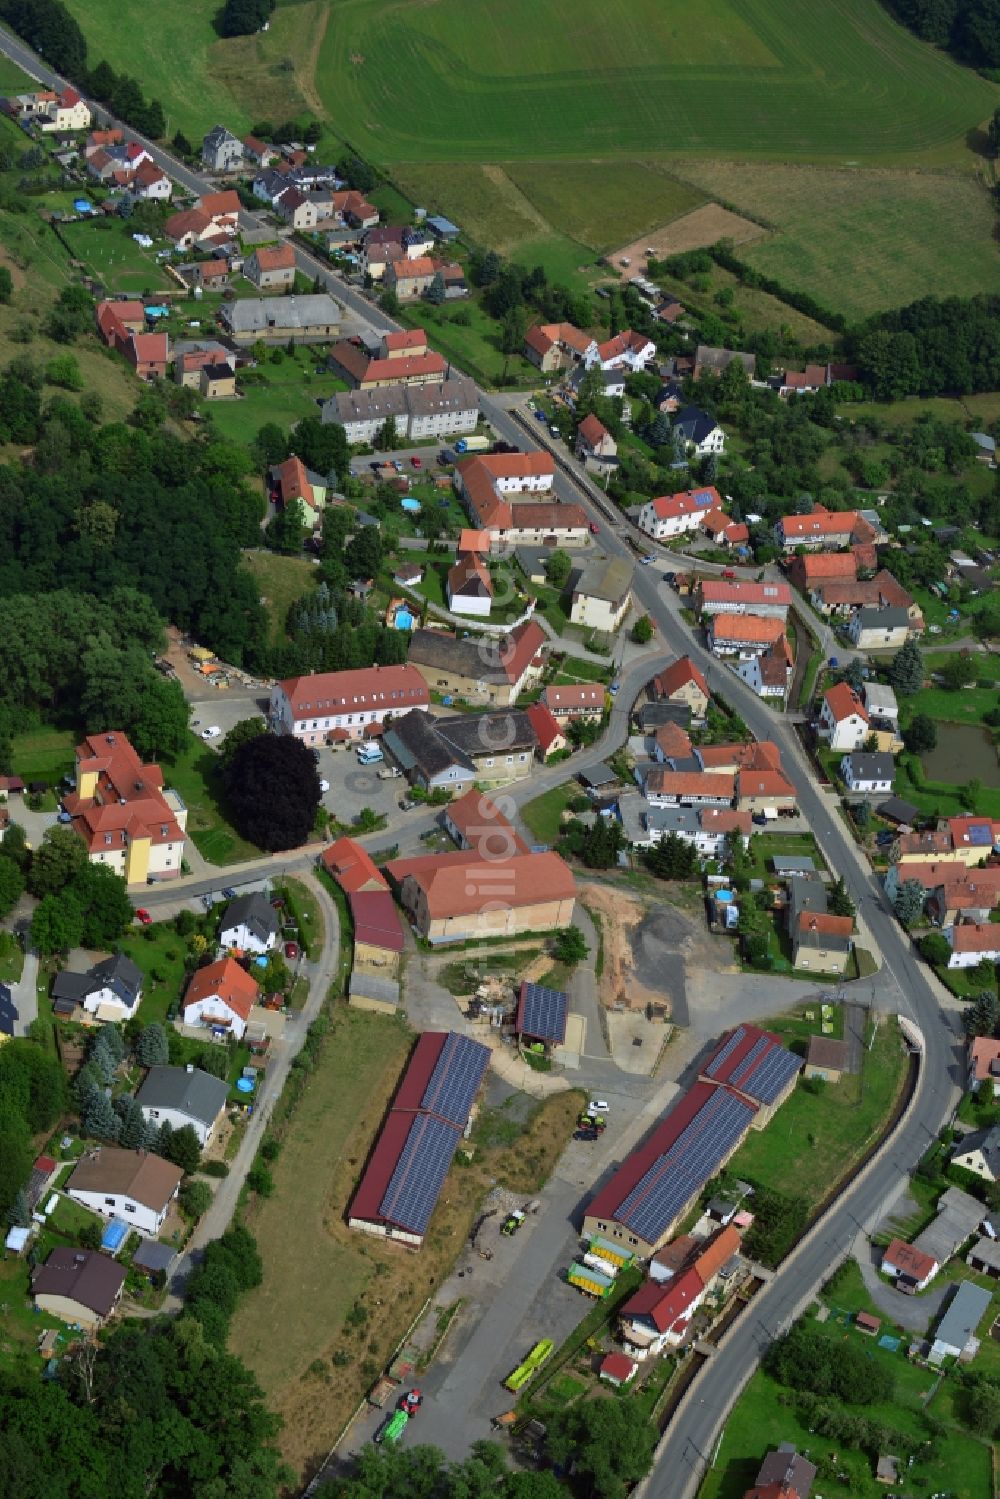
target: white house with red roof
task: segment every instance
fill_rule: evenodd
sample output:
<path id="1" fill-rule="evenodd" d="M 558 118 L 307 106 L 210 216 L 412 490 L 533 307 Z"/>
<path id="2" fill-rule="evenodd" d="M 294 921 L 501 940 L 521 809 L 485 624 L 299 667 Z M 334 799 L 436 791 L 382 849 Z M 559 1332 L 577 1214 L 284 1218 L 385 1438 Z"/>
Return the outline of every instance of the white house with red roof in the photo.
<path id="1" fill-rule="evenodd" d="M 18 121 L 34 121 L 43 133 L 72 133 L 89 129 L 92 121 L 92 113 L 86 102 L 74 88 L 68 85 L 58 93 L 48 90 L 16 96 L 5 100 L 6 111 Z"/>
<path id="2" fill-rule="evenodd" d="M 403 664 L 294 677 L 277 683 L 272 690 L 268 721 L 275 732 L 293 734 L 308 745 L 362 738 L 368 730 L 392 717 L 401 717 L 415 707 L 430 708 L 428 683 L 414 665 Z"/>
<path id="3" fill-rule="evenodd" d="M 138 200 L 162 202 L 170 201 L 172 191 L 172 181 L 153 161 L 147 159 L 140 162 L 133 174 L 128 190 L 130 198 Z"/>
<path id="4" fill-rule="evenodd" d="M 577 430 L 575 449 L 577 457 L 586 464 L 592 464 L 604 471 L 617 456 L 617 442 L 609 430 L 594 413 L 589 413 L 580 424 Z"/>
<path id="5" fill-rule="evenodd" d="M 832 750 L 852 751 L 861 748 L 871 733 L 870 717 L 860 696 L 846 683 L 840 683 L 828 689 L 824 695 L 817 725 L 817 735 L 828 743 Z"/>
<path id="6" fill-rule="evenodd" d="M 132 885 L 179 877 L 184 853 L 187 810 L 177 793 L 164 788 L 160 766 L 143 763 L 125 735 L 117 731 L 88 736 L 76 749 L 76 788 L 65 796 L 62 803 L 71 820 L 70 825 L 86 845 L 91 863 L 106 865 Z"/>
<path id="7" fill-rule="evenodd" d="M 195 971 L 186 989 L 183 1001 L 183 1017 L 185 1025 L 209 1027 L 242 1039 L 259 994 L 258 984 L 230 955 Z"/>
<path id="8" fill-rule="evenodd" d="M 626 369 L 632 372 L 642 371 L 656 355 L 656 344 L 645 335 L 626 329 L 600 344 L 593 341 L 583 359 L 587 369 L 598 368 L 605 370 Z"/>
<path id="9" fill-rule="evenodd" d="M 991 923 L 957 923 L 944 929 L 943 934 L 949 942 L 952 950 L 947 965 L 949 969 L 976 967 L 981 962 L 995 963 L 1000 961 L 1000 926 Z"/>
<path id="10" fill-rule="evenodd" d="M 527 706 L 525 712 L 537 739 L 540 758 L 544 761 L 551 755 L 561 751 L 567 747 L 567 741 L 562 727 L 544 702 L 537 702 Z"/>
<path id="11" fill-rule="evenodd" d="M 656 701 L 664 702 L 681 703 L 689 707 L 694 718 L 702 718 L 706 714 L 710 698 L 707 682 L 702 672 L 687 655 L 671 663 L 652 680 L 652 695 Z"/>
<path id="12" fill-rule="evenodd" d="M 564 686 L 548 685 L 543 689 L 541 700 L 558 722 L 565 723 L 576 717 L 591 720 L 600 719 L 604 711 L 606 691 L 602 685 L 581 684 Z"/>
<path id="13" fill-rule="evenodd" d="M 319 526 L 326 500 L 327 486 L 322 477 L 311 472 L 295 454 L 270 470 L 271 495 L 274 502 L 285 508 L 295 503 L 299 504 L 303 522 L 313 531 Z"/>
<path id="14" fill-rule="evenodd" d="M 979 1092 L 986 1084 L 986 1092 L 991 1091 L 994 1098 L 1000 1097 L 1000 1040 L 992 1037 L 980 1036 L 971 1040 L 969 1046 L 969 1067 L 967 1085 L 969 1092 Z"/>
<path id="15" fill-rule="evenodd" d="M 665 541 L 697 530 L 704 516 L 712 510 L 721 509 L 722 499 L 715 487 L 678 492 L 668 496 L 658 496 L 641 507 L 637 517 L 637 524 L 642 531 L 657 541 Z"/>

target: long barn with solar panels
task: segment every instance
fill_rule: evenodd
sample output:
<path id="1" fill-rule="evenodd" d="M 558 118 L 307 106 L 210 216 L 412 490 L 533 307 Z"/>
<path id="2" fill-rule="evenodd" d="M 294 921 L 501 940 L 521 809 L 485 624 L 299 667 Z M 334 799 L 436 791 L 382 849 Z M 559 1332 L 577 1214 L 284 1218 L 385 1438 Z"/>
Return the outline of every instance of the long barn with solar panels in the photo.
<path id="1" fill-rule="evenodd" d="M 458 1033 L 425 1032 L 418 1042 L 350 1207 L 348 1226 L 379 1236 L 395 1239 L 417 1248 L 421 1245 L 459 1141 L 463 1136 L 489 1063 L 489 1048 Z"/>
<path id="2" fill-rule="evenodd" d="M 725 1034 L 699 1074 L 702 1081 L 726 1086 L 756 1106 L 753 1128 L 763 1129 L 793 1089 L 803 1060 L 783 1046 L 778 1036 L 751 1025 L 741 1024 Z"/>

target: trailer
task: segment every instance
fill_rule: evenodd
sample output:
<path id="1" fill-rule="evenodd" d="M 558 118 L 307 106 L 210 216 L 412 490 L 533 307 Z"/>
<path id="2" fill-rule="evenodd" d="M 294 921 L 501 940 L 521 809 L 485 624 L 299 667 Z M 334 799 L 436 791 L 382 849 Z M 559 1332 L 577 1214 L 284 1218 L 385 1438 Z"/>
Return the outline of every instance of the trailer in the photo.
<path id="1" fill-rule="evenodd" d="M 577 1260 L 571 1265 L 567 1274 L 568 1283 L 596 1299 L 604 1299 L 614 1287 L 614 1280 L 609 1276 Z"/>
<path id="2" fill-rule="evenodd" d="M 374 1440 L 377 1444 L 386 1444 L 392 1446 L 398 1443 L 409 1421 L 409 1417 L 406 1411 L 397 1409 L 377 1431 Z"/>
<path id="3" fill-rule="evenodd" d="M 592 1252 L 586 1252 L 583 1257 L 582 1263 L 589 1268 L 597 1271 L 614 1280 L 620 1267 Z"/>
<path id="4" fill-rule="evenodd" d="M 588 1248 L 591 1253 L 613 1264 L 619 1269 L 626 1267 L 634 1261 L 634 1254 L 604 1238 L 594 1235 L 590 1239 Z"/>
<path id="5" fill-rule="evenodd" d="M 555 1346 L 553 1340 L 545 1339 L 535 1344 L 527 1357 L 511 1374 L 504 1382 L 505 1388 L 514 1393 L 520 1390 L 530 1381 L 552 1354 Z"/>

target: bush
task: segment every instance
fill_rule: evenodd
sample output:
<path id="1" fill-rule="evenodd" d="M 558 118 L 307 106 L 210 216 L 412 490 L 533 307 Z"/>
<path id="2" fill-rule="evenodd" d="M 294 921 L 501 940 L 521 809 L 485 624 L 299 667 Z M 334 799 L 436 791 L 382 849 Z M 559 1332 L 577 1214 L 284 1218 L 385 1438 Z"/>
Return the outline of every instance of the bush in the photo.
<path id="1" fill-rule="evenodd" d="M 230 1169 L 228 1164 L 222 1160 L 213 1159 L 205 1162 L 201 1168 L 203 1174 L 216 1178 L 224 1178 L 228 1176 Z"/>

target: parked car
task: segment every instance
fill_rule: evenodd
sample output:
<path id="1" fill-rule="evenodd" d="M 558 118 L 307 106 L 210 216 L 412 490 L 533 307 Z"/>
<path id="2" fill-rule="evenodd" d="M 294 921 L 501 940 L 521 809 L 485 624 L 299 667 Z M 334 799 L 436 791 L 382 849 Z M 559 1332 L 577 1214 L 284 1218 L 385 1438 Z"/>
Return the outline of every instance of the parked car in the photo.
<path id="1" fill-rule="evenodd" d="M 401 474 L 403 471 L 403 463 L 399 460 L 392 460 L 392 465 L 396 472 Z"/>
<path id="2" fill-rule="evenodd" d="M 600 534 L 600 529 L 598 525 L 594 522 L 590 522 L 589 527 L 590 533 L 595 536 Z"/>
<path id="3" fill-rule="evenodd" d="M 210 741 L 221 735 L 221 729 L 218 725 L 213 725 L 202 730 L 201 735 L 202 739 L 206 741 Z"/>
<path id="4" fill-rule="evenodd" d="M 604 1099 L 595 1099 L 590 1101 L 588 1108 L 588 1112 L 592 1115 L 600 1113 L 609 1113 L 609 1104 Z"/>
<path id="5" fill-rule="evenodd" d="M 231 887 L 225 887 L 222 892 L 224 899 L 232 900 L 237 898 L 237 892 L 235 888 Z"/>
<path id="6" fill-rule="evenodd" d="M 403 798 L 399 804 L 400 810 L 406 811 L 411 810 L 418 805 L 418 802 L 410 798 Z"/>
<path id="7" fill-rule="evenodd" d="M 330 791 L 330 782 L 325 778 L 320 778 L 319 784 L 321 792 L 324 794 Z"/>
<path id="8" fill-rule="evenodd" d="M 611 696 L 616 695 L 620 688 L 620 681 L 616 679 L 611 682 L 608 690 Z"/>
<path id="9" fill-rule="evenodd" d="M 135 913 L 136 919 L 144 926 L 152 924 L 153 919 L 149 911 L 144 908 L 138 908 Z"/>
<path id="10" fill-rule="evenodd" d="M 299 948 L 297 943 L 293 941 L 289 941 L 284 944 L 284 954 L 287 960 L 296 960 L 299 956 Z"/>
<path id="11" fill-rule="evenodd" d="M 422 461 L 420 457 L 414 454 L 411 458 L 411 466 L 416 470 L 422 469 Z"/>

